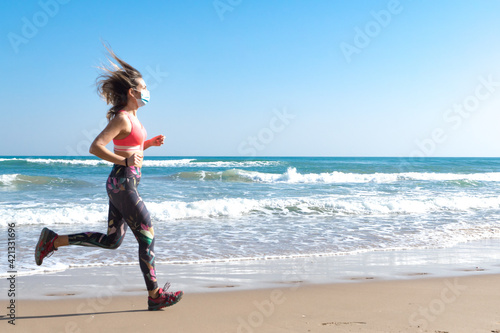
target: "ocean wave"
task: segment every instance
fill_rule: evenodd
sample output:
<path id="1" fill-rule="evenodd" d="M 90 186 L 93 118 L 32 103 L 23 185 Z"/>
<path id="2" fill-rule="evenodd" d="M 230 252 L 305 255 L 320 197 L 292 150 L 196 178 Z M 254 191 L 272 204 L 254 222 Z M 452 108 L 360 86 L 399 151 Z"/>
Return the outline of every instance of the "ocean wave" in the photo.
<path id="1" fill-rule="evenodd" d="M 61 164 L 83 166 L 87 166 L 112 165 L 113 163 L 104 160 L 92 159 L 26 159 L 24 160 L 30 163 L 51 164 Z M 196 159 L 181 159 L 177 160 L 143 160 L 143 166 L 158 167 L 176 167 L 189 165 L 193 161 Z"/>
<path id="2" fill-rule="evenodd" d="M 143 162 L 143 166 L 148 167 L 184 167 L 189 165 L 194 161 L 196 161 L 196 159 L 187 159 L 165 160 L 149 160 L 146 158 Z"/>
<path id="3" fill-rule="evenodd" d="M 24 160 L 29 163 L 46 164 L 55 164 L 78 165 L 89 166 L 108 165 L 112 165 L 112 163 L 103 160 L 91 159 L 53 159 L 35 158 L 37 159 L 32 158 L 29 158 L 25 159 L 21 159 L 19 160 Z"/>
<path id="4" fill-rule="evenodd" d="M 446 196 L 424 196 L 406 197 L 402 195 L 390 197 L 356 196 L 352 197 L 336 195 L 322 198 L 308 198 L 255 199 L 237 198 L 202 200 L 192 202 L 178 201 L 148 202 L 147 206 L 154 219 L 160 221 L 165 221 L 197 218 L 238 217 L 253 214 L 264 216 L 367 216 L 374 215 L 387 216 L 397 214 L 412 214 L 421 215 L 435 213 L 468 213 L 483 210 L 500 209 L 500 197 L 476 197 L 466 195 Z M 101 223 L 107 221 L 108 205 L 92 203 L 88 204 L 46 204 L 3 205 L 0 209 L 0 213 L 2 217 L 1 226 L 13 221 L 23 224 L 52 224 Z"/>
<path id="5" fill-rule="evenodd" d="M 148 203 L 151 212 L 158 220 L 172 220 L 190 218 L 207 218 L 224 216 L 233 217 L 241 216 L 253 213 L 258 214 L 287 216 L 288 215 L 318 215 L 325 216 L 348 215 L 378 215 L 401 214 L 424 214 L 436 212 L 462 212 L 500 208 L 500 197 L 480 198 L 463 195 L 452 197 L 417 197 L 413 198 L 395 197 L 388 198 L 382 197 L 346 197 L 338 196 L 322 198 L 252 199 L 238 198 L 203 200 L 194 202 L 172 201 L 157 203 Z"/>
<path id="6" fill-rule="evenodd" d="M 500 172 L 479 173 L 469 174 L 439 173 L 422 173 L 418 172 L 398 173 L 374 173 L 370 174 L 352 173 L 347 173 L 335 171 L 328 173 L 307 173 L 301 174 L 293 167 L 289 167 L 286 172 L 281 174 L 235 169 L 220 171 L 202 171 L 182 172 L 172 175 L 173 178 L 191 180 L 213 180 L 266 183 L 323 183 L 327 184 L 344 183 L 391 183 L 403 181 L 443 181 L 456 182 L 460 185 L 473 185 L 477 182 L 500 182 Z"/>
<path id="7" fill-rule="evenodd" d="M 33 185 L 56 185 L 58 184 L 65 185 L 86 184 L 86 182 L 56 177 L 40 176 L 35 176 L 19 174 L 4 174 L 0 176 L 0 187 L 13 187 Z"/>
<path id="8" fill-rule="evenodd" d="M 203 167 L 226 168 L 232 168 L 261 167 L 278 166 L 283 164 L 283 162 L 277 161 L 216 161 L 208 162 L 199 161 L 192 163 L 192 166 L 199 167 Z"/>
<path id="9" fill-rule="evenodd" d="M 357 197 L 334 196 L 319 198 L 310 198 L 254 199 L 238 198 L 203 200 L 193 202 L 175 201 L 168 201 L 156 203 L 152 202 L 148 203 L 148 207 L 153 215 L 160 220 L 172 220 L 190 218 L 206 218 L 222 216 L 235 217 L 249 214 L 282 215 L 321 215 L 325 216 L 344 215 L 376 215 L 399 214 L 422 214 L 440 211 L 451 212 L 449 211 L 464 212 L 485 209 L 500 209 L 500 197 L 486 197 L 480 198 L 463 195 L 451 197 L 431 197 L 419 196 L 412 198 L 401 196 L 388 198 L 384 197 Z"/>
<path id="10" fill-rule="evenodd" d="M 10 186 L 14 184 L 20 175 L 18 174 L 2 174 L 4 175 L 0 175 L 0 186 Z"/>
<path id="11" fill-rule="evenodd" d="M 112 163 L 102 160 L 98 159 L 68 158 L 0 158 L 0 162 L 22 162 L 34 164 L 55 165 L 60 164 L 64 165 L 83 166 L 113 165 Z"/>
<path id="12" fill-rule="evenodd" d="M 219 168 L 239 168 L 260 167 L 264 167 L 281 165 L 283 162 L 275 161 L 197 161 L 197 159 L 186 158 L 184 159 L 173 159 L 163 160 L 149 159 L 146 157 L 143 162 L 143 167 L 196 167 Z M 21 161 L 29 163 L 50 165 L 51 164 L 57 164 L 79 166 L 89 166 L 112 165 L 112 163 L 100 159 L 72 158 L 0 158 L 0 162 Z"/>
<path id="13" fill-rule="evenodd" d="M 90 224 L 99 223 L 107 221 L 108 204 L 54 204 L 32 203 L 26 203 L 24 204 L 17 204 L 3 205 L 0 209 L 0 213 L 2 217 L 0 221 L 0 226 L 7 226 L 8 223 L 15 222 L 19 225 L 38 225 L 61 224 Z"/>
<path id="14" fill-rule="evenodd" d="M 203 167 L 210 168 L 241 168 L 260 167 L 264 167 L 281 165 L 281 162 L 277 161 L 199 161 L 195 159 L 164 160 L 149 160 L 146 158 L 143 163 L 143 166 L 148 167 L 192 167 L 199 168 Z"/>
<path id="15" fill-rule="evenodd" d="M 255 181 L 247 176 L 247 171 L 236 169 L 228 169 L 230 170 L 218 171 L 206 171 L 202 170 L 198 171 L 190 171 L 180 172 L 175 174 L 167 177 L 170 178 L 184 180 L 199 180 L 203 181 L 218 180 L 222 181 L 245 182 L 250 182 Z"/>

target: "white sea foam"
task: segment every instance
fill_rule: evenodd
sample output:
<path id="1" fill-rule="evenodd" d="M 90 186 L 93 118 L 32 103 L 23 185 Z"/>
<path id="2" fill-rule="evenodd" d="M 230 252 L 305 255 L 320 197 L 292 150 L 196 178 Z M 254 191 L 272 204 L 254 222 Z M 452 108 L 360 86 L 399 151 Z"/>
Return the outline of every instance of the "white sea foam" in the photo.
<path id="1" fill-rule="evenodd" d="M 226 168 L 230 168 L 251 167 L 261 167 L 278 166 L 283 163 L 279 161 L 222 161 L 204 162 L 200 161 L 192 163 L 192 166 L 199 167 L 205 167 Z"/>
<path id="2" fill-rule="evenodd" d="M 10 186 L 11 185 L 17 180 L 20 175 L 18 174 L 2 174 L 4 175 L 0 175 L 0 185 L 6 186 Z"/>
<path id="3" fill-rule="evenodd" d="M 476 224 L 464 221 L 447 224 L 436 228 L 421 228 L 419 233 L 410 237 L 406 237 L 409 245 L 416 244 L 421 244 L 421 246 L 438 247 L 447 247 L 470 241 L 496 238 L 500 238 L 500 225 L 497 225 L 489 223 L 482 223 Z"/>
<path id="4" fill-rule="evenodd" d="M 283 173 L 268 173 L 255 171 L 236 169 L 232 169 L 221 171 L 206 171 L 202 170 L 187 172 L 181 172 L 173 176 L 181 179 L 196 180 L 214 180 L 264 183 L 317 184 L 368 183 L 377 183 L 384 184 L 408 181 L 462 181 L 466 183 L 483 182 L 500 182 L 500 172 L 464 174 L 446 173 L 423 173 L 419 172 L 401 173 L 374 173 L 370 174 L 354 173 L 347 173 L 335 171 L 328 173 L 314 173 L 302 174 L 292 167 Z"/>
<path id="5" fill-rule="evenodd" d="M 235 217 L 251 214 L 263 215 L 294 216 L 304 215 L 329 216 L 340 216 L 351 215 L 355 216 L 372 215 L 413 214 L 426 214 L 436 212 L 470 212 L 481 210 L 500 209 L 500 196 L 482 197 L 469 196 L 464 194 L 451 196 L 420 196 L 406 197 L 399 195 L 388 198 L 376 196 L 359 196 L 351 197 L 338 195 L 318 198 L 309 198 L 254 199 L 238 198 L 202 200 L 192 202 L 178 201 L 148 202 L 147 206 L 154 218 L 160 221 L 166 221 L 192 218 Z M 105 222 L 107 218 L 108 204 L 92 204 L 58 205 L 31 205 L 17 206 L 3 205 L 0 209 L 0 213 L 3 218 L 0 222 L 0 226 L 15 220 L 20 225 L 39 224 L 88 224 Z"/>
<path id="6" fill-rule="evenodd" d="M 19 267 L 18 268 L 16 275 L 21 276 L 25 276 L 41 274 L 46 274 L 64 271 L 71 267 L 69 265 L 58 262 L 54 263 L 51 259 L 52 263 L 46 263 L 45 261 L 43 266 L 38 266 L 34 264 L 31 264 L 27 262 L 17 263 Z M 0 272 L 0 278 L 5 278 L 10 276 L 12 274 Z M 92 264 L 87 267 L 95 266 Z"/>
<path id="7" fill-rule="evenodd" d="M 500 239 L 500 226 L 491 225 L 486 223 L 476 224 L 462 222 L 445 225 L 439 228 L 417 229 L 410 233 L 402 234 L 395 233 L 392 225 L 380 226 L 377 230 L 381 236 L 380 240 L 375 237 L 371 242 L 346 244 L 331 242 L 329 250 L 318 247 L 302 247 L 305 243 L 303 234 L 290 232 L 285 235 L 287 243 L 294 244 L 293 250 L 279 245 L 269 248 L 264 252 L 251 252 L 258 244 L 248 244 L 244 242 L 245 234 L 256 234 L 256 230 L 246 230 L 238 235 L 219 233 L 208 234 L 214 230 L 204 229 L 187 234 L 180 234 L 172 239 L 161 237 L 157 239 L 158 248 L 169 248 L 168 257 L 163 256 L 157 257 L 157 263 L 172 264 L 199 264 L 219 262 L 228 262 L 323 257 L 350 255 L 375 251 L 385 251 L 404 250 L 424 248 L 443 248 L 470 241 L 489 239 Z M 32 257 L 21 251 L 20 259 L 17 263 L 19 276 L 63 271 L 69 268 L 108 266 L 137 265 L 136 253 L 136 244 L 132 242 L 125 242 L 117 254 L 112 256 L 99 254 L 96 249 L 85 251 L 77 251 L 78 255 L 70 251 L 59 252 L 42 266 L 35 266 L 32 260 L 24 260 L 23 258 Z M 239 237 L 238 247 L 227 253 L 218 251 L 211 247 L 219 243 L 227 243 L 228 237 L 232 238 Z M 276 239 L 283 236 L 283 230 L 271 230 L 263 236 L 263 241 L 269 245 L 271 239 Z M 318 237 L 318 233 L 314 231 L 307 236 L 309 246 L 319 242 L 325 242 L 324 238 Z M 195 249 L 205 248 L 202 257 Z M 218 240 L 207 244 L 205 238 Z M 194 244 L 196 242 L 197 246 L 181 247 L 186 244 Z M 7 275 L 0 273 L 0 278 Z"/>
<path id="8" fill-rule="evenodd" d="M 190 218 L 205 218 L 221 216 L 226 216 L 233 217 L 240 216 L 247 214 L 253 210 L 259 210 L 266 206 L 266 201 L 251 199 L 237 199 L 223 199 L 203 200 L 194 202 L 174 201 L 169 201 L 158 203 L 148 203 L 148 208 L 155 217 L 159 220 L 172 220 Z"/>
<path id="9" fill-rule="evenodd" d="M 146 157 L 143 162 L 143 166 L 148 167 L 182 167 L 190 165 L 196 159 L 188 159 L 168 160 L 148 160 Z"/>
<path id="10" fill-rule="evenodd" d="M 0 161 L 25 161 L 29 163 L 50 165 L 51 164 L 59 164 L 81 166 L 88 166 L 109 165 L 113 165 L 110 162 L 98 159 L 84 159 L 80 158 L 72 159 L 65 159 L 43 158 L 13 158 L 11 159 L 0 159 Z M 194 159 L 165 160 L 149 160 L 145 159 L 143 164 L 144 166 L 165 167 L 172 167 L 185 166 L 196 160 Z"/>
<path id="11" fill-rule="evenodd" d="M 26 161 L 30 163 L 51 164 L 59 164 L 74 165 L 89 166 L 108 165 L 112 165 L 112 163 L 103 160 L 91 159 L 26 159 Z M 189 165 L 193 161 L 196 159 L 165 160 L 149 160 L 145 159 L 143 162 L 143 166 L 160 167 L 177 167 Z"/>
<path id="12" fill-rule="evenodd" d="M 335 171 L 328 173 L 316 173 L 302 174 L 297 172 L 296 168 L 290 167 L 285 173 L 281 174 L 267 173 L 252 171 L 239 170 L 239 175 L 252 181 L 270 183 L 390 183 L 409 180 L 420 181 L 469 181 L 500 182 L 500 172 L 479 173 L 467 174 L 443 173 L 424 173 L 420 172 L 398 173 L 373 173 L 369 174 L 353 173 L 347 173 Z"/>
<path id="13" fill-rule="evenodd" d="M 52 182 L 63 182 L 64 180 L 60 178 L 43 176 L 36 176 L 17 174 L 5 174 L 0 176 L 0 186 L 15 187 L 19 185 L 34 184 L 42 185 L 44 184 L 48 184 Z M 66 180 L 67 183 L 72 181 L 70 180 Z"/>
<path id="14" fill-rule="evenodd" d="M 278 161 L 198 161 L 195 159 L 164 160 L 153 160 L 146 157 L 143 163 L 143 166 L 148 167 L 193 167 L 197 168 L 201 167 L 212 168 L 238 168 L 259 167 L 263 167 L 280 165 L 282 163 Z"/>
<path id="15" fill-rule="evenodd" d="M 261 215 L 318 215 L 323 216 L 346 215 L 376 215 L 399 214 L 423 214 L 441 211 L 446 212 L 465 212 L 477 210 L 500 209 L 500 197 L 473 197 L 466 195 L 428 197 L 426 195 L 411 197 L 398 196 L 389 198 L 369 196 L 363 197 L 351 197 L 336 195 L 319 198 L 309 198 L 254 199 L 238 198 L 203 200 L 193 202 L 175 201 L 166 201 L 157 203 L 149 202 L 148 208 L 157 220 L 173 220 L 191 218 L 205 218 L 223 216 L 233 217 L 246 215 L 251 213 Z"/>
<path id="16" fill-rule="evenodd" d="M 91 159 L 58 159 L 32 158 L 29 158 L 25 159 L 18 159 L 20 160 L 24 160 L 30 163 L 47 164 L 56 164 L 77 165 L 91 166 L 104 165 L 112 165 L 112 163 L 103 160 Z"/>
<path id="17" fill-rule="evenodd" d="M 190 158 L 180 159 L 163 160 L 149 159 L 146 156 L 143 163 L 143 166 L 156 167 L 197 167 L 220 168 L 236 168 L 259 167 L 277 166 L 283 163 L 279 161 L 198 161 Z M 103 160 L 83 158 L 66 159 L 58 158 L 0 158 L 0 162 L 11 161 L 25 161 L 29 163 L 46 164 L 56 164 L 77 165 L 86 166 L 111 165 L 112 163 Z"/>
<path id="18" fill-rule="evenodd" d="M 59 224 L 89 224 L 102 222 L 107 220 L 108 204 L 94 204 L 96 203 L 81 205 L 83 204 L 65 204 L 61 205 L 55 204 L 45 205 L 33 203 L 34 204 L 12 205 L 2 205 L 0 208 L 0 215 L 3 217 L 0 221 L 0 226 L 7 226 L 7 223 L 15 221 L 17 225 L 36 225 Z"/>

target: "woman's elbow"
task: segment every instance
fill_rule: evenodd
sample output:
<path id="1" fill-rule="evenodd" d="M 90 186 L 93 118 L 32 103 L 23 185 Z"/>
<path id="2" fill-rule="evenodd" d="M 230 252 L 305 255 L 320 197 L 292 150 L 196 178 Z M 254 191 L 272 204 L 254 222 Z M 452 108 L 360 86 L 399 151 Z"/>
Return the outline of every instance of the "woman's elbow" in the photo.
<path id="1" fill-rule="evenodd" d="M 96 155 L 97 151 L 97 145 L 95 141 L 90 145 L 89 152 L 90 154 L 95 155 Z"/>

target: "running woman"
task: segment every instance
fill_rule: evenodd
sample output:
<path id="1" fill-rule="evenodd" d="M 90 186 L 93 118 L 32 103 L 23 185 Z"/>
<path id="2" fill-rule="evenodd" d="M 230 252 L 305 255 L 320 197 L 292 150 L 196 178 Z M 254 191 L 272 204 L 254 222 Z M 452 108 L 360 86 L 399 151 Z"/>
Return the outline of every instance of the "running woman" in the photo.
<path id="1" fill-rule="evenodd" d="M 41 265 L 44 259 L 63 246 L 75 245 L 115 249 L 121 245 L 128 225 L 138 242 L 139 250 L 139 262 L 148 292 L 148 310 L 156 310 L 176 304 L 183 296 L 183 291 L 167 292 L 169 282 L 164 287 L 159 289 L 156 278 L 154 246 L 155 242 L 154 231 L 149 213 L 137 190 L 141 177 L 141 170 L 143 159 L 143 151 L 153 146 L 161 146 L 164 142 L 164 136 L 160 135 L 148 140 L 145 129 L 137 118 L 138 109 L 146 105 L 151 97 L 140 72 L 116 56 L 112 50 L 107 48 L 110 55 L 117 63 L 110 60 L 111 68 L 102 67 L 103 73 L 97 78 L 97 91 L 107 103 L 112 105 L 107 114 L 108 125 L 95 139 L 90 148 L 89 153 L 114 164 L 106 183 L 106 188 L 109 199 L 109 206 L 107 234 L 92 232 L 64 235 L 60 235 L 47 228 L 43 228 L 35 250 L 35 258 L 37 265 Z M 114 144 L 114 152 L 109 151 L 106 146 L 112 139 Z"/>

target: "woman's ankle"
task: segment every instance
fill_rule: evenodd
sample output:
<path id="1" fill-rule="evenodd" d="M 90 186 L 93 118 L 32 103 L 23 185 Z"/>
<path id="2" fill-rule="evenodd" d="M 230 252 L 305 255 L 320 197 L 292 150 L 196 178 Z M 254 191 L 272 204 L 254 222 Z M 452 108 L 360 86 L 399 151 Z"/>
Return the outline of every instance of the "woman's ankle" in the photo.
<path id="1" fill-rule="evenodd" d="M 62 246 L 64 246 L 69 245 L 69 241 L 68 236 L 63 235 L 59 235 L 54 242 L 54 246 L 56 249 Z"/>
<path id="2" fill-rule="evenodd" d="M 153 298 L 154 299 L 159 297 L 159 288 L 154 289 L 156 290 L 148 291 L 149 297 Z"/>

